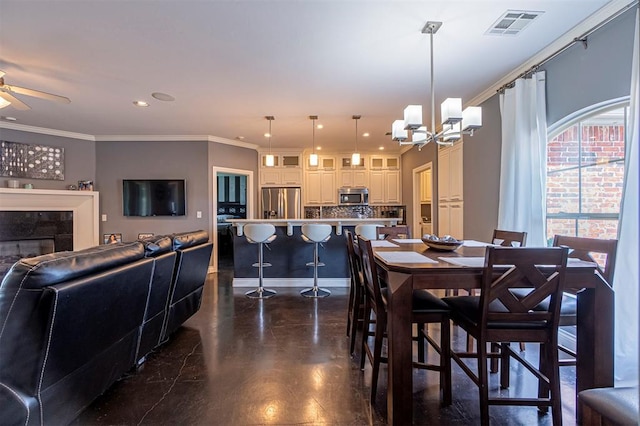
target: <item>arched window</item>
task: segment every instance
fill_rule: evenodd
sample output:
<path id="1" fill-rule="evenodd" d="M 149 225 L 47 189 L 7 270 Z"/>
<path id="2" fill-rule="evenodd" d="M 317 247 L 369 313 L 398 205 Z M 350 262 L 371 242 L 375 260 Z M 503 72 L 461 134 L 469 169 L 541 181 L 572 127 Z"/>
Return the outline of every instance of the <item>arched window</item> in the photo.
<path id="1" fill-rule="evenodd" d="M 595 238 L 617 238 L 618 221 L 623 190 L 626 124 L 629 111 L 628 102 L 599 106 L 570 119 L 550 130 L 547 151 L 547 239 L 551 242 L 555 234 Z"/>

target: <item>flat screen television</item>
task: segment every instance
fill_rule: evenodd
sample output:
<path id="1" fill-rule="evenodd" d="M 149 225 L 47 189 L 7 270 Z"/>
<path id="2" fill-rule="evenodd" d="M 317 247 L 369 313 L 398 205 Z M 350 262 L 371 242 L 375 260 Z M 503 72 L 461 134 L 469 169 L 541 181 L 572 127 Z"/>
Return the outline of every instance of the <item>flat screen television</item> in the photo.
<path id="1" fill-rule="evenodd" d="M 124 216 L 184 216 L 186 213 L 186 203 L 185 180 L 181 179 L 157 179 L 137 180 L 125 179 L 123 182 L 123 212 Z"/>

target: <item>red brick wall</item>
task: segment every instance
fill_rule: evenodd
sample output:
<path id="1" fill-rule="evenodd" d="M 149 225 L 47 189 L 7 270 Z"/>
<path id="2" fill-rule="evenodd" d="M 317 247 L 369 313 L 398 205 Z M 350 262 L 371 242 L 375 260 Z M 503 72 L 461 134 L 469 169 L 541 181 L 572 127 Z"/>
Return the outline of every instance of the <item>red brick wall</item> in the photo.
<path id="1" fill-rule="evenodd" d="M 599 125 L 583 125 L 581 130 L 579 125 L 574 125 L 548 142 L 547 193 L 547 213 L 606 213 L 619 214 L 624 175 L 624 162 L 614 160 L 623 160 L 625 152 L 624 141 L 624 126 L 620 125 L 603 126 Z M 547 237 L 552 240 L 554 234 L 571 235 L 596 238 L 617 238 L 617 220 L 593 219 L 547 219 Z M 579 156 L 581 156 L 582 167 L 579 172 Z M 582 198 L 580 198 L 580 179 L 582 184 Z M 578 136 L 581 131 L 581 150 Z"/>

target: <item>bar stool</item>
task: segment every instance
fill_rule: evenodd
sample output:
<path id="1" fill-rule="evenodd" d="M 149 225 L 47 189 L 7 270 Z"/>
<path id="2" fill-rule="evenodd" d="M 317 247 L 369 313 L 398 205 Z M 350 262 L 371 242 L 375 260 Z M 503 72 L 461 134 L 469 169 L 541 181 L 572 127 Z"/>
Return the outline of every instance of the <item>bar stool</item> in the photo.
<path id="1" fill-rule="evenodd" d="M 331 235 L 331 225 L 325 224 L 303 224 L 301 228 L 302 237 L 305 242 L 312 243 L 314 244 L 314 257 L 313 262 L 308 263 L 307 265 L 313 265 L 314 271 L 314 280 L 313 287 L 308 289 L 303 290 L 300 294 L 305 297 L 316 298 L 329 296 L 331 294 L 329 290 L 325 289 L 320 289 L 318 286 L 318 267 L 325 265 L 319 262 L 318 248 L 319 244 L 328 241 Z"/>
<path id="2" fill-rule="evenodd" d="M 358 224 L 354 229 L 356 236 L 361 236 L 367 239 L 372 240 L 378 240 L 379 236 L 377 228 L 383 226 L 379 224 Z"/>
<path id="3" fill-rule="evenodd" d="M 270 243 L 276 238 L 274 225 L 270 224 L 248 224 L 244 226 L 244 233 L 248 242 L 252 244 L 259 244 L 259 251 L 258 262 L 251 265 L 259 268 L 259 284 L 257 289 L 244 294 L 248 297 L 253 298 L 264 299 L 272 297 L 277 293 L 273 290 L 263 288 L 263 267 L 273 265 L 264 262 L 263 251 L 264 244 Z"/>

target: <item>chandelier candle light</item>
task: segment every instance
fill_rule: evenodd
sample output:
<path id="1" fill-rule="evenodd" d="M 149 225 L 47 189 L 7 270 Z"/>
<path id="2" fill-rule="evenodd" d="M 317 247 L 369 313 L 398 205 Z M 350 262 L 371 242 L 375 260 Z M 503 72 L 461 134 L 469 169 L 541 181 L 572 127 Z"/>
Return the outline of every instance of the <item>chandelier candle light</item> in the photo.
<path id="1" fill-rule="evenodd" d="M 314 167 L 319 165 L 318 164 L 318 156 L 315 151 L 315 122 L 318 118 L 318 116 L 316 115 L 312 115 L 308 117 L 312 120 L 312 153 L 310 154 L 309 161 L 309 165 Z"/>
<path id="2" fill-rule="evenodd" d="M 271 142 L 272 132 L 271 127 L 272 121 L 276 118 L 273 116 L 265 116 L 265 117 L 269 122 L 269 132 L 265 134 L 265 137 L 268 137 L 269 141 L 269 152 L 270 153 L 265 156 L 265 166 L 268 167 L 272 167 L 275 165 L 275 161 L 274 156 L 271 152 Z"/>
<path id="3" fill-rule="evenodd" d="M 351 162 L 351 166 L 356 166 L 360 165 L 361 158 L 357 148 L 358 132 L 358 120 L 362 117 L 359 115 L 353 115 L 352 117 L 355 121 L 355 149 L 353 155 L 352 153 Z"/>
<path id="4" fill-rule="evenodd" d="M 408 105 L 404 111 L 404 120 L 395 120 L 392 125 L 392 139 L 402 145 L 417 145 L 419 150 L 430 141 L 443 145 L 451 145 L 465 134 L 473 135 L 473 131 L 482 126 L 482 107 L 467 107 L 463 112 L 461 98 L 447 98 L 441 105 L 441 119 L 442 129 L 439 133 L 435 133 L 435 104 L 433 50 L 433 36 L 442 25 L 442 22 L 428 21 L 420 32 L 430 35 L 430 64 L 431 94 L 431 132 L 422 124 L 422 105 Z M 409 130 L 412 134 L 409 141 Z"/>

